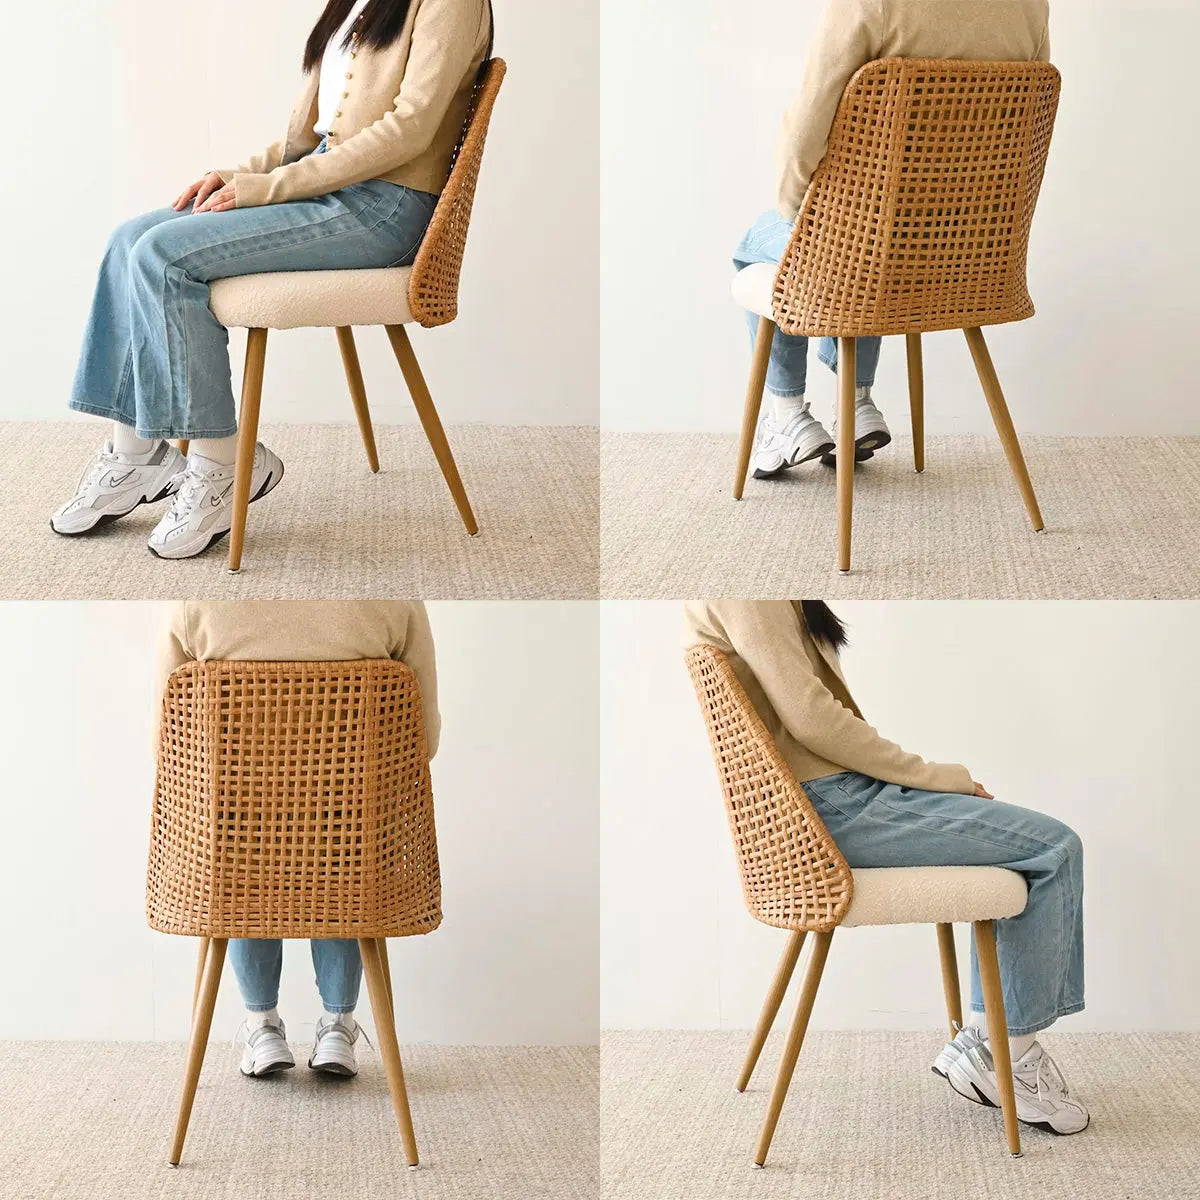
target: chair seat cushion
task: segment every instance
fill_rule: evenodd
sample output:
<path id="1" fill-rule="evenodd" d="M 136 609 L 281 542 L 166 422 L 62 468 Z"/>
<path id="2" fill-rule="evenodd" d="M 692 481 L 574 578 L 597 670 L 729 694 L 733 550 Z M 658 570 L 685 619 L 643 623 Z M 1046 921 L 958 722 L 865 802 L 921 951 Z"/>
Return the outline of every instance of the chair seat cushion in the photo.
<path id="1" fill-rule="evenodd" d="M 842 925 L 847 927 L 920 923 L 967 922 L 1014 917 L 1025 909 L 1027 898 L 1027 884 L 1019 873 L 998 867 L 976 866 L 950 867 L 872 868 L 853 870 L 854 896 Z"/>
<path id="2" fill-rule="evenodd" d="M 737 272 L 733 279 L 732 288 L 734 300 L 740 307 L 758 315 L 774 320 L 772 300 L 775 280 L 779 269 L 776 264 L 766 263 L 759 263 L 748 266 Z"/>
<path id="3" fill-rule="evenodd" d="M 225 327 L 280 329 L 410 323 L 413 319 L 407 298 L 412 267 L 375 269 L 310 271 L 242 275 L 217 281 L 212 285 L 210 307 L 216 317 Z"/>

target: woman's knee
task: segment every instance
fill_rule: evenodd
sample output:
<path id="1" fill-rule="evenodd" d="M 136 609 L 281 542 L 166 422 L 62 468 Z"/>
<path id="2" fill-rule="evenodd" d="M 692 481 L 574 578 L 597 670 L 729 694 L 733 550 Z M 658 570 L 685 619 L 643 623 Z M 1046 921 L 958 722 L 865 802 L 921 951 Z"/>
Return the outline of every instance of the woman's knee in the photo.
<path id="1" fill-rule="evenodd" d="M 156 211 L 135 216 L 117 225 L 110 236 L 109 246 L 129 253 L 147 231 L 161 224 L 164 218 L 164 212 L 172 210 L 156 210 Z"/>

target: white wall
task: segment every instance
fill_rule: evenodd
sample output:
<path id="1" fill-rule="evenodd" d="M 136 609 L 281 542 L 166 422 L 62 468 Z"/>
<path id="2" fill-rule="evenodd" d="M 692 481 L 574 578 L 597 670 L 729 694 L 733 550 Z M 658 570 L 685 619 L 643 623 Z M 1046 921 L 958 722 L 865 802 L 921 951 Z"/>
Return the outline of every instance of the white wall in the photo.
<path id="1" fill-rule="evenodd" d="M 602 421 L 608 429 L 734 431 L 739 420 L 748 366 L 748 336 L 729 296 L 732 253 L 745 226 L 774 203 L 776 134 L 799 81 L 813 25 L 826 0 L 761 0 L 750 9 L 722 0 L 605 0 L 602 23 L 602 302 L 604 314 Z M 1200 409 L 1193 403 L 1200 261 L 1189 197 L 1200 184 L 1200 159 L 1180 148 L 1194 144 L 1193 48 L 1200 34 L 1200 8 L 1187 1 L 1137 3 L 1108 0 L 1051 0 L 1052 54 L 1064 77 L 1061 107 L 1031 245 L 1030 283 L 1038 316 L 988 333 L 1018 430 L 1032 434 L 1200 434 Z M 943 333 L 925 338 L 927 429 L 934 434 L 991 429 L 962 335 Z M 876 395 L 901 429 L 907 424 L 903 342 L 890 338 L 884 348 Z M 822 417 L 832 414 L 834 381 L 811 355 L 810 392 Z"/>
<path id="2" fill-rule="evenodd" d="M 299 57 L 323 0 L 212 0 L 200 5 L 163 5 L 155 0 L 60 0 L 56 4 L 13 6 L 11 43 L 30 48 L 6 64 L 10 98 L 0 208 L 7 235 L 0 317 L 8 369 L 0 400 L 0 418 L 63 418 L 98 262 L 111 227 L 130 215 L 169 204 L 185 185 L 211 167 L 233 165 L 281 135 L 300 85 Z M 496 51 L 511 65 L 493 121 L 464 268 L 460 319 L 448 328 L 412 333 L 444 421 L 595 425 L 597 418 L 597 19 L 594 5 L 498 2 Z M 263 421 L 353 422 L 334 334 L 327 330 L 274 334 L 268 354 Z M 412 407 L 382 330 L 362 330 L 359 340 L 367 388 L 377 423 L 411 422 Z M 233 334 L 234 377 L 240 387 L 243 334 Z"/>
<path id="3" fill-rule="evenodd" d="M 865 714 L 886 735 L 926 757 L 964 762 L 998 798 L 1047 812 L 1073 825 L 1084 841 L 1087 1010 L 1062 1022 L 1064 1028 L 1098 1030 L 1200 1030 L 1200 956 L 1195 935 L 1200 906 L 1195 880 L 1200 821 L 1194 765 L 1200 608 L 1196 603 L 976 603 L 844 602 L 836 608 L 849 621 L 852 645 L 845 655 L 846 675 Z M 786 935 L 755 923 L 744 908 L 718 784 L 700 714 L 682 662 L 680 609 L 675 603 L 605 603 L 602 621 L 604 738 L 601 795 L 602 1024 L 611 1028 L 751 1027 L 757 1015 Z M 852 930 L 835 937 L 813 1019 L 822 1028 L 934 1028 L 944 1020 L 936 941 L 928 927 Z M 966 979 L 966 936 L 960 929 L 960 962 Z"/>
<path id="4" fill-rule="evenodd" d="M 444 924 L 433 934 L 390 943 L 400 1040 L 470 1044 L 591 1044 L 597 1034 L 597 611 L 590 603 L 456 603 L 429 605 L 438 655 L 443 739 L 432 769 L 444 887 Z M 5 686 L 0 691 L 0 773 L 6 853 L 0 876 L 0 936 L 6 964 L 0 998 L 0 1038 L 150 1040 L 187 1036 L 196 942 L 150 931 L 144 913 L 145 860 L 153 783 L 154 659 L 164 605 L 122 602 L 0 604 L 0 661 L 5 662 Z M 296 1036 L 320 1014 L 306 943 L 286 944 L 281 1010 Z M 232 1034 L 241 1014 L 232 971 L 226 968 L 213 1035 Z"/>

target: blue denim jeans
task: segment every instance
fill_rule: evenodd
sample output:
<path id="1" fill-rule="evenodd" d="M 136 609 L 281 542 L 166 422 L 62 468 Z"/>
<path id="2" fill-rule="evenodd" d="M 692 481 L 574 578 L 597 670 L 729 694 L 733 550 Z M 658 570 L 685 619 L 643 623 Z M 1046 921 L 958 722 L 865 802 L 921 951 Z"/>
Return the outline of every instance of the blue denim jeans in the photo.
<path id="1" fill-rule="evenodd" d="M 253 1012 L 265 1012 L 277 1007 L 282 965 L 282 941 L 278 939 L 230 939 L 228 946 L 228 956 L 232 964 L 246 1009 Z M 311 951 L 317 986 L 324 1008 L 330 1012 L 351 1012 L 356 1008 L 363 969 L 356 939 L 311 939 Z"/>
<path id="2" fill-rule="evenodd" d="M 808 338 L 786 334 L 777 329 L 774 335 L 766 383 L 767 391 L 780 396 L 801 396 L 806 389 Z M 735 251 L 734 264 L 738 271 L 754 263 L 780 263 L 794 227 L 773 210 L 765 213 L 751 226 Z M 856 338 L 856 387 L 873 386 L 880 354 L 881 338 Z M 819 340 L 818 358 L 835 372 L 837 368 L 837 341 L 829 336 Z M 755 313 L 746 312 L 752 344 L 757 335 L 759 318 Z"/>
<path id="3" fill-rule="evenodd" d="M 413 263 L 438 197 L 377 179 L 307 200 L 203 214 L 165 208 L 131 219 L 115 229 L 102 262 L 69 407 L 134 426 L 141 437 L 192 438 L 232 436 L 236 431 L 236 411 L 231 383 L 227 331 L 209 310 L 210 284 L 226 277 L 271 272 L 388 267 Z"/>
<path id="4" fill-rule="evenodd" d="M 803 786 L 851 868 L 957 865 L 994 865 L 1017 871 L 1028 885 L 1028 904 L 1020 916 L 995 922 L 996 938 L 1009 1034 L 1031 1034 L 1084 1007 L 1082 842 L 1070 828 L 1050 816 L 996 801 L 956 794 L 932 793 L 893 785 L 855 773 L 842 773 L 807 782 Z M 984 1012 L 974 940 L 971 953 L 971 1008 L 978 1013 Z"/>

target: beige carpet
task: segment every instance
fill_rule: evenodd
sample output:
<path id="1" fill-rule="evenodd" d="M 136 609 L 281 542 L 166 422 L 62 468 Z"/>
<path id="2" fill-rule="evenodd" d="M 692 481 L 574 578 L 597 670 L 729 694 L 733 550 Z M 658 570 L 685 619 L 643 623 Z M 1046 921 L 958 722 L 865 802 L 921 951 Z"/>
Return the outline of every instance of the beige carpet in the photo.
<path id="1" fill-rule="evenodd" d="M 344 426 L 267 426 L 262 437 L 285 461 L 286 479 L 271 496 L 251 506 L 243 573 L 231 578 L 224 569 L 227 542 L 190 561 L 161 562 L 144 545 L 164 506 L 148 506 L 84 539 L 56 537 L 48 527 L 49 513 L 68 496 L 96 444 L 101 422 L 0 423 L 0 454 L 7 463 L 21 465 L 5 481 L 6 525 L 0 561 L 0 598 L 42 599 L 201 598 L 369 598 L 415 596 L 425 599 L 595 598 L 598 574 L 598 434 L 593 428 L 460 426 L 447 431 L 482 532 L 468 538 L 426 440 L 416 425 L 377 428 L 381 474 L 370 474 L 356 428 Z"/>
<path id="2" fill-rule="evenodd" d="M 800 467 L 781 480 L 748 482 L 742 503 L 730 497 L 736 449 L 732 436 L 603 434 L 602 440 L 602 595 L 613 598 L 676 598 L 684 596 L 875 598 L 1196 598 L 1200 591 L 1200 438 L 1152 439 L 1024 438 L 1027 460 L 1047 525 L 1045 535 L 1032 532 L 999 443 L 987 436 L 929 438 L 925 474 L 912 471 L 910 441 L 901 438 L 856 473 L 853 574 L 842 578 L 835 569 L 835 473 L 817 464 Z"/>
<path id="3" fill-rule="evenodd" d="M 304 1068 L 254 1082 L 241 1078 L 228 1043 L 209 1047 L 181 1165 L 177 1170 L 166 1165 L 185 1048 L 174 1044 L 8 1043 L 0 1054 L 0 1193 L 6 1200 L 395 1200 L 594 1200 L 597 1193 L 597 1051 L 585 1048 L 499 1048 L 401 1047 L 422 1166 L 413 1172 L 406 1168 L 379 1058 L 363 1053 L 359 1078 L 343 1082 L 320 1077 Z"/>
<path id="4" fill-rule="evenodd" d="M 959 1200 L 978 1197 L 990 1200 L 1185 1200 L 1200 1196 L 1200 1035 L 1048 1035 L 1047 1042 L 1077 1095 L 1089 1105 L 1093 1124 L 1078 1136 L 1061 1138 L 1022 1126 L 1024 1156 L 1016 1161 L 1007 1154 L 999 1112 L 960 1099 L 928 1067 L 940 1046 L 938 1034 L 814 1033 L 805 1045 L 764 1171 L 751 1169 L 752 1154 L 781 1046 L 779 1035 L 769 1042 L 750 1087 L 743 1096 L 733 1090 L 748 1033 L 609 1033 L 602 1041 L 602 1170 L 607 1200 Z"/>

